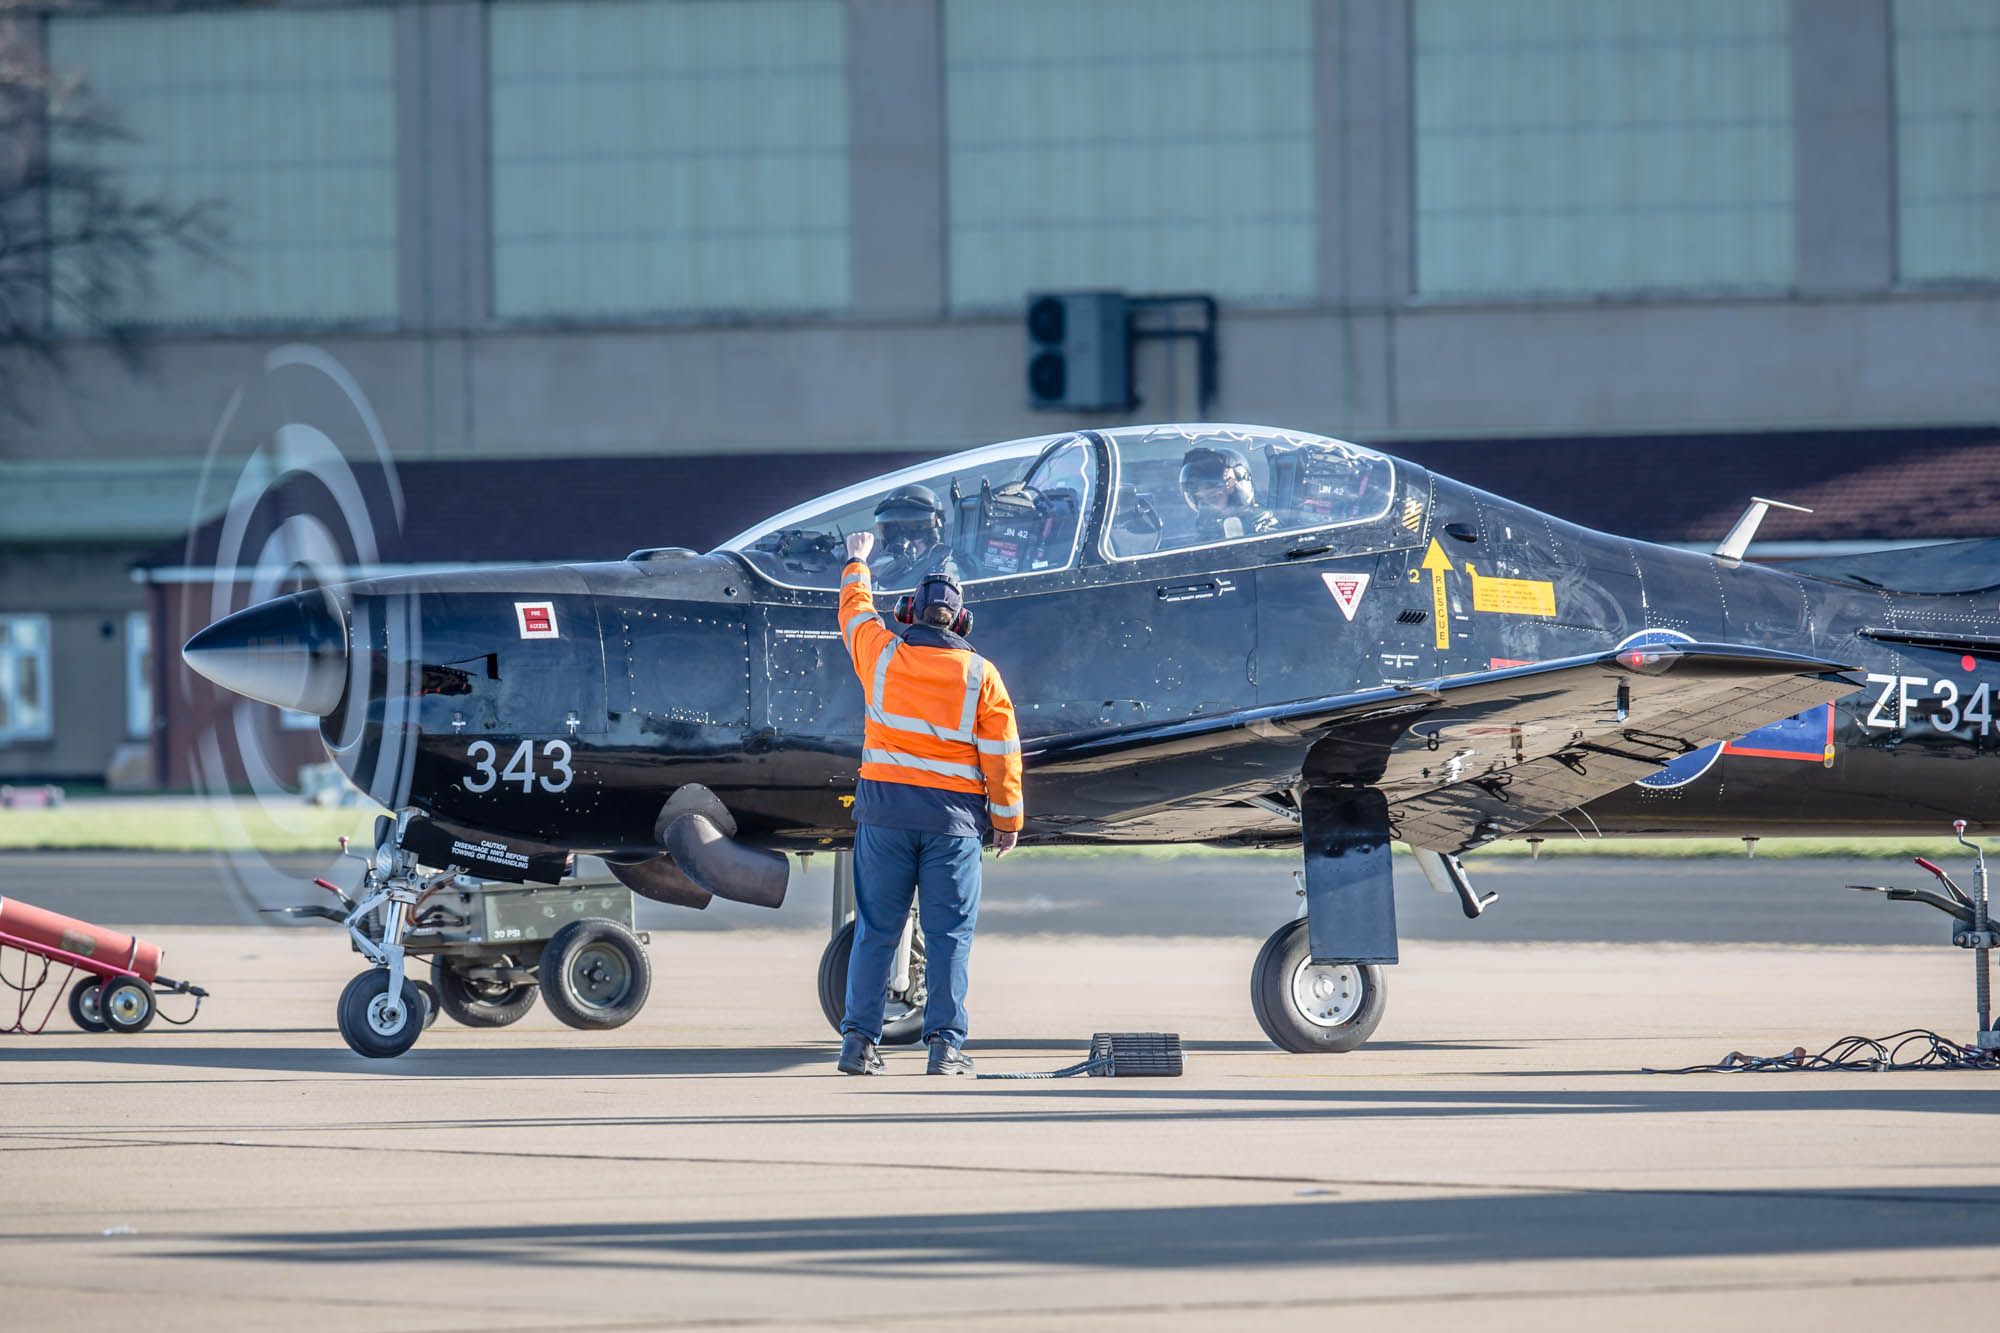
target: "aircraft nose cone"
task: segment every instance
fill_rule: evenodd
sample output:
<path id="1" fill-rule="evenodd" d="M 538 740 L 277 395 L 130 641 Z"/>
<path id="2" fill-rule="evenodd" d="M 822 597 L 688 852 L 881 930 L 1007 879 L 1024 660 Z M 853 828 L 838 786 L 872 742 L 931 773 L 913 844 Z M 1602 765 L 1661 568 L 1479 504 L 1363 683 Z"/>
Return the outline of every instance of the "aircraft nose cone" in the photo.
<path id="1" fill-rule="evenodd" d="M 337 709 L 347 681 L 347 632 L 344 618 L 329 593 L 317 589 L 267 601 L 224 618 L 195 635 L 181 650 L 188 667 L 226 690 L 279 707 L 324 716 Z"/>

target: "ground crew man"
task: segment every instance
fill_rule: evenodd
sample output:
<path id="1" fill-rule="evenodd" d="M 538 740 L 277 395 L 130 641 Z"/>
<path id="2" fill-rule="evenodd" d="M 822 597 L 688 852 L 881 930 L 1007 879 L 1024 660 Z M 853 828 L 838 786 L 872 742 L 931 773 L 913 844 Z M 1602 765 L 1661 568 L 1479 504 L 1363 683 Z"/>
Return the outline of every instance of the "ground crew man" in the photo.
<path id="1" fill-rule="evenodd" d="M 849 535 L 839 606 L 841 633 L 863 687 L 866 709 L 863 756 L 853 813 L 857 826 L 853 861 L 856 913 L 838 1069 L 847 1074 L 874 1074 L 884 1068 L 877 1052 L 890 969 L 915 892 L 924 939 L 928 993 L 924 1028 L 930 1074 L 970 1074 L 973 1064 L 960 1050 L 967 1031 L 966 999 L 969 954 L 979 903 L 981 843 L 990 828 L 999 855 L 1010 851 L 1024 822 L 1020 746 L 1012 704 L 998 671 L 975 653 L 963 636 L 971 626 L 957 581 L 946 574 L 927 575 L 909 601 L 909 629 L 900 637 L 883 624 L 874 607 L 868 558 L 875 536 L 864 532 Z"/>

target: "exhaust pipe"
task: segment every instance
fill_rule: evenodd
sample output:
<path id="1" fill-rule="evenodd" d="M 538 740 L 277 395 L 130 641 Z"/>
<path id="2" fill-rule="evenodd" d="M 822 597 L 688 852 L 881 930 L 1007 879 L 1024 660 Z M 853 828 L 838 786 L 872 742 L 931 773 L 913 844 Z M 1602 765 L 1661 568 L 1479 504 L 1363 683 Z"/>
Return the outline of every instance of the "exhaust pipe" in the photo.
<path id="1" fill-rule="evenodd" d="M 737 826 L 732 815 L 712 791 L 699 784 L 687 784 L 674 791 L 656 819 L 655 836 L 665 848 L 676 871 L 698 889 L 715 896 L 752 905 L 775 908 L 782 904 L 789 884 L 790 862 L 783 854 L 749 846 L 736 840 Z"/>
<path id="2" fill-rule="evenodd" d="M 701 910 L 706 908 L 712 899 L 710 892 L 690 880 L 669 856 L 662 855 L 649 860 L 631 864 L 606 863 L 613 876 L 633 892 L 654 901 Z"/>
<path id="3" fill-rule="evenodd" d="M 748 904 L 773 908 L 782 905 L 789 882 L 790 864 L 784 854 L 747 846 L 724 834 L 709 818 L 698 813 L 679 816 L 667 830 L 666 844 L 669 855 L 691 882 L 712 894 Z"/>

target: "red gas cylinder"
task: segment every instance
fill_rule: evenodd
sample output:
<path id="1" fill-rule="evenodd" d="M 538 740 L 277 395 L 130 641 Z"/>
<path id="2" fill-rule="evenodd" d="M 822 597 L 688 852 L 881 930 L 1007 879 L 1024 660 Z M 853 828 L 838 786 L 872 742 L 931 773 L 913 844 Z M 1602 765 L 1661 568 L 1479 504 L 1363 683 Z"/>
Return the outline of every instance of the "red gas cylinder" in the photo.
<path id="1" fill-rule="evenodd" d="M 150 984 L 157 975 L 162 954 L 157 946 L 137 938 L 33 906 L 11 898 L 0 898 L 0 932 L 19 938 L 32 946 L 64 951 L 110 967 L 135 973 Z"/>

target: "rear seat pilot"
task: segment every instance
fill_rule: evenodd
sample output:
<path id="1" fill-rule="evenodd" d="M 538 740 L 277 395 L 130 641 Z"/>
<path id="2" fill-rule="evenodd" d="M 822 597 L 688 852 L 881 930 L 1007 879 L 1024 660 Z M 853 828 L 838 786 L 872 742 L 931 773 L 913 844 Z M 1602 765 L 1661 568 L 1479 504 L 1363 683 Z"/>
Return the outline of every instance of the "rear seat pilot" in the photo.
<path id="1" fill-rule="evenodd" d="M 1199 446 L 1185 453 L 1179 483 L 1188 507 L 1196 513 L 1196 542 L 1211 543 L 1267 533 L 1278 529 L 1281 523 L 1274 512 L 1258 505 L 1247 459 L 1240 451 L 1226 447 Z"/>

